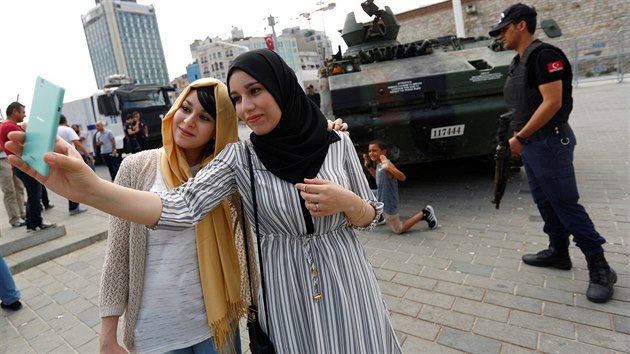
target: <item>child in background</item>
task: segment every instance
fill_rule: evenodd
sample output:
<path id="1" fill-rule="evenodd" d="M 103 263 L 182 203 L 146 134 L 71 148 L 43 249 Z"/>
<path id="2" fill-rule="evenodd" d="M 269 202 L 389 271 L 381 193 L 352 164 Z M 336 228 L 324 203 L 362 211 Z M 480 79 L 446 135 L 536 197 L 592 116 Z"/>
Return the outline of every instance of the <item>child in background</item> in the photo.
<path id="1" fill-rule="evenodd" d="M 431 229 L 435 229 L 438 224 L 433 208 L 429 205 L 416 214 L 401 222 L 398 212 L 399 195 L 398 190 L 398 181 L 404 182 L 406 178 L 405 174 L 398 169 L 387 157 L 387 145 L 381 141 L 376 140 L 369 143 L 368 154 L 363 155 L 365 167 L 371 175 L 375 178 L 377 186 L 376 198 L 384 204 L 384 220 L 396 234 L 401 234 L 405 232 L 421 220 L 425 220 Z M 377 164 L 376 168 L 372 167 L 370 160 Z"/>

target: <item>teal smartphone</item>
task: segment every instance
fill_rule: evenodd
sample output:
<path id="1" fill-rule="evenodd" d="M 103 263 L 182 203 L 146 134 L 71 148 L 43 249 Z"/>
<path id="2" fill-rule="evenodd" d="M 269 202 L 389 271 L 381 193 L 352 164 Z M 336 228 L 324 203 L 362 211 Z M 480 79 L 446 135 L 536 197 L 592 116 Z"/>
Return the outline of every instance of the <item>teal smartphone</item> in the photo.
<path id="1" fill-rule="evenodd" d="M 49 172 L 49 166 L 43 161 L 43 155 L 47 152 L 53 151 L 59 123 L 65 89 L 43 78 L 38 76 L 36 83 L 26 131 L 22 160 L 26 162 L 43 176 L 48 176 Z"/>

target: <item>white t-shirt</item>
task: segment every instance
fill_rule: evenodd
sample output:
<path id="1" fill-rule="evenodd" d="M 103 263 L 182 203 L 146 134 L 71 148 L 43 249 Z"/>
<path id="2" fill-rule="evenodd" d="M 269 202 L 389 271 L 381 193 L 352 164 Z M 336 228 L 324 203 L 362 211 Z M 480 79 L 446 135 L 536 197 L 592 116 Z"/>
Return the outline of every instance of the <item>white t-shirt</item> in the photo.
<path id="1" fill-rule="evenodd" d="M 162 353 L 176 349 L 188 347 L 212 337 L 212 331 L 208 325 L 200 281 L 196 243 L 195 227 L 180 232 L 164 230 L 149 230 L 145 265 L 144 282 L 135 333 L 135 348 L 138 353 Z M 149 191 L 157 193 L 167 189 L 158 166 L 155 183 Z"/>
<path id="2" fill-rule="evenodd" d="M 63 139 L 69 143 L 73 145 L 73 141 L 78 141 L 79 137 L 76 133 L 72 128 L 68 126 L 67 126 L 62 125 L 58 126 L 58 132 L 57 134 Z"/>

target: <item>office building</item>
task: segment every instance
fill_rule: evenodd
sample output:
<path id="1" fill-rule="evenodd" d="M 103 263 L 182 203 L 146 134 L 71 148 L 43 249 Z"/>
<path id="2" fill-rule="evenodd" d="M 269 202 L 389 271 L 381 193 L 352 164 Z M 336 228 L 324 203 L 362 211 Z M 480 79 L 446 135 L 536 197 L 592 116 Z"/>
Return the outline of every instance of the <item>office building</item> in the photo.
<path id="1" fill-rule="evenodd" d="M 169 79 L 154 7 L 150 5 L 138 5 L 135 0 L 96 0 L 96 6 L 86 14 L 82 16 L 82 20 L 96 81 L 99 88 L 103 87 L 108 76 L 116 74 L 125 75 L 140 84 L 169 84 Z"/>

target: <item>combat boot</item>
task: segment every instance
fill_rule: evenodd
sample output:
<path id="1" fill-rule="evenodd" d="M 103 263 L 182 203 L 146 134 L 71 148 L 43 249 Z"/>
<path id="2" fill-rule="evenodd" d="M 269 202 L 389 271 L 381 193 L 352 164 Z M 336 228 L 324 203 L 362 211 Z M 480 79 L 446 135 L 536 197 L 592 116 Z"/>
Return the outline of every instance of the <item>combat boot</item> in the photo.
<path id="1" fill-rule="evenodd" d="M 572 263 L 570 257 L 568 253 L 568 249 L 554 249 L 553 247 L 549 247 L 549 248 L 541 251 L 535 254 L 529 254 L 523 255 L 522 259 L 524 263 L 530 265 L 540 267 L 552 267 L 564 270 L 568 270 L 572 268 Z"/>
<path id="2" fill-rule="evenodd" d="M 604 252 L 598 254 L 586 257 L 589 271 L 589 285 L 586 294 L 587 297 L 591 302 L 600 303 L 606 302 L 612 298 L 614 291 L 613 286 L 617 280 L 617 276 L 614 270 L 611 269 L 604 256 Z"/>

